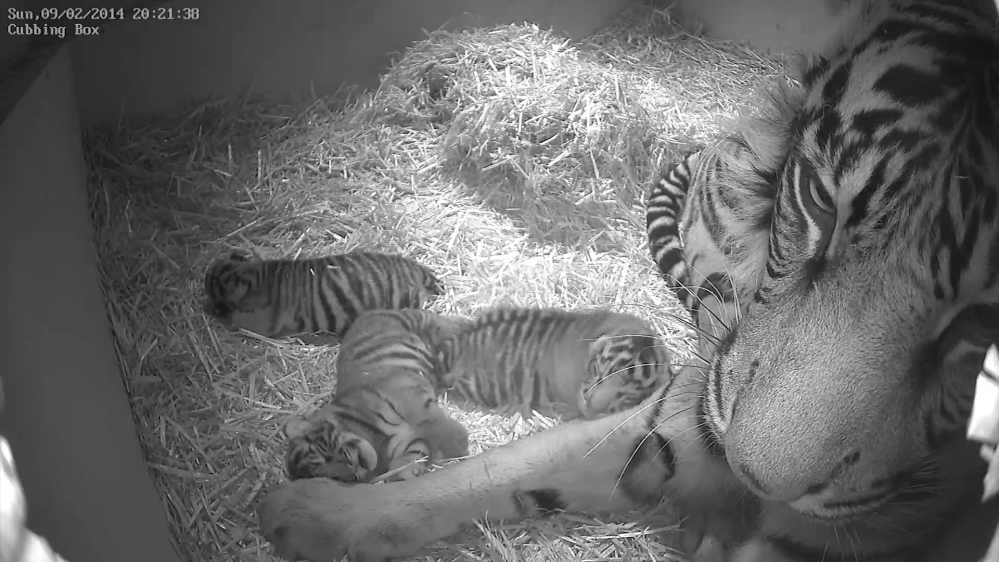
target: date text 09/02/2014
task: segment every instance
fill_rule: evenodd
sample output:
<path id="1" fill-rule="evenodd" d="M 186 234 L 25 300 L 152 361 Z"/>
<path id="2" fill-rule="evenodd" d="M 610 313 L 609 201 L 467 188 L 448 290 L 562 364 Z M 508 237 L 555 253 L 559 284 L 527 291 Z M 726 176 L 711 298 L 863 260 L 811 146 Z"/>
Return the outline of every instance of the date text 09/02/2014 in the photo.
<path id="1" fill-rule="evenodd" d="M 10 36 L 52 36 L 62 39 L 68 36 L 95 36 L 101 34 L 103 28 L 95 23 L 129 19 L 136 21 L 168 21 L 172 20 L 191 21 L 200 19 L 200 9 L 196 8 L 133 8 L 129 9 L 119 8 L 69 8 L 65 9 L 45 8 L 37 11 L 8 8 L 7 13 L 8 21 L 24 23 L 9 23 L 5 30 Z"/>
<path id="2" fill-rule="evenodd" d="M 199 8 L 178 7 L 136 7 L 132 8 L 45 8 L 38 10 L 11 8 L 7 8 L 7 18 L 11 21 L 42 21 L 67 25 L 75 23 L 92 24 L 103 21 L 130 20 L 139 21 L 152 20 L 156 21 L 183 20 L 191 21 L 200 19 L 201 14 Z"/>

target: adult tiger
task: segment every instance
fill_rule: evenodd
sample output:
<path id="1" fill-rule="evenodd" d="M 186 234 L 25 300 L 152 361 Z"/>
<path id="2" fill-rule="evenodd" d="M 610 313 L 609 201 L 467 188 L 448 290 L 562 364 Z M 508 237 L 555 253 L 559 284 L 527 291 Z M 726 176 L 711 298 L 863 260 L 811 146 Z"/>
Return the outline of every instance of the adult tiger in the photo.
<path id="1" fill-rule="evenodd" d="M 405 483 L 359 488 L 308 480 L 277 486 L 260 508 L 262 530 L 282 556 L 327 560 L 346 551 L 354 562 L 378 562 L 411 553 L 476 518 L 518 518 L 558 508 L 594 511 L 625 508 L 666 498 L 697 515 L 688 546 L 694 561 L 767 562 L 961 562 L 978 559 L 999 517 L 995 504 L 979 504 L 984 464 L 964 436 L 975 380 L 989 343 L 999 340 L 999 35 L 995 5 L 989 1 L 857 0 L 848 4 L 829 48 L 804 66 L 799 85 L 779 87 L 765 111 L 743 119 L 726 137 L 751 161 L 735 179 L 703 186 L 698 226 L 684 228 L 691 247 L 711 248 L 689 238 L 715 232 L 720 240 L 741 239 L 743 253 L 718 244 L 714 271 L 700 268 L 704 278 L 728 273 L 729 295 L 708 292 L 698 314 L 716 313 L 732 327 L 705 365 L 686 369 L 639 408 L 596 420 L 563 424 Z M 986 516 L 978 552 L 958 552 L 974 541 L 945 542 L 965 530 L 963 516 L 973 512 Z"/>
<path id="2" fill-rule="evenodd" d="M 371 310 L 360 315 L 343 337 L 336 361 L 337 387 L 333 401 L 318 410 L 288 420 L 283 429 L 288 442 L 285 460 L 287 474 L 292 479 L 323 477 L 348 482 L 367 482 L 379 479 L 407 479 L 422 474 L 427 468 L 423 462 L 433 462 L 436 452 L 447 458 L 468 456 L 468 432 L 460 423 L 450 418 L 438 404 L 434 384 L 434 350 L 441 341 L 453 335 L 469 322 L 463 318 L 441 315 L 425 310 Z"/>
<path id="3" fill-rule="evenodd" d="M 357 316 L 368 310 L 417 308 L 445 291 L 433 271 L 411 259 L 397 255 L 368 252 L 356 252 L 306 259 L 270 260 L 252 260 L 243 252 L 233 252 L 213 262 L 206 274 L 204 283 L 206 295 L 205 312 L 229 329 L 246 329 L 262 335 L 275 338 L 317 332 L 344 333 Z"/>

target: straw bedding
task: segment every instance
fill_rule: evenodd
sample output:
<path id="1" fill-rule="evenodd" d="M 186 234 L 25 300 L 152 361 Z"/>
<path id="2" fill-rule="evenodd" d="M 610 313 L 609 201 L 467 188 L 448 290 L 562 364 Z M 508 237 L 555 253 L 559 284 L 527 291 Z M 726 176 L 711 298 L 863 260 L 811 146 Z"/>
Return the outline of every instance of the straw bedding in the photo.
<path id="1" fill-rule="evenodd" d="M 203 275 L 212 258 L 235 247 L 269 258 L 317 255 L 363 249 L 406 254 L 435 269 L 450 287 L 433 309 L 466 314 L 500 304 L 578 308 L 603 307 L 632 312 L 650 320 L 681 358 L 689 339 L 680 307 L 657 277 L 645 243 L 642 196 L 661 165 L 685 148 L 710 138 L 720 118 L 732 116 L 756 85 L 781 74 L 781 65 L 740 47 L 709 41 L 676 27 L 666 11 L 639 4 L 589 40 L 574 44 L 530 25 L 501 26 L 462 33 L 437 32 L 412 47 L 387 71 L 378 90 L 320 99 L 307 106 L 287 106 L 256 99 L 229 99 L 205 103 L 170 118 L 125 122 L 86 134 L 92 207 L 108 309 L 138 430 L 179 551 L 193 561 L 274 561 L 255 527 L 255 507 L 265 490 L 282 478 L 282 421 L 329 398 L 335 388 L 335 346 L 306 341 L 279 341 L 221 330 L 201 313 Z M 420 560 L 678 560 L 669 546 L 675 520 L 663 514 L 635 514 L 608 520 L 579 515 L 507 525 L 478 526 L 423 553 Z M 452 414 L 470 429 L 473 454 L 556 423 L 541 417 L 520 421 L 448 405 Z"/>

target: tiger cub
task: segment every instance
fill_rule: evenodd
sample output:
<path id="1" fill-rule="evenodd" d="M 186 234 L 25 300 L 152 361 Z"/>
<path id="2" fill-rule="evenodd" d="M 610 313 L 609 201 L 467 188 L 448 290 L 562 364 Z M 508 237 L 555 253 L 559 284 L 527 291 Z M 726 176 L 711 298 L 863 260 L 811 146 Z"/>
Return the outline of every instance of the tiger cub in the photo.
<path id="1" fill-rule="evenodd" d="M 337 335 L 343 334 L 360 314 L 369 310 L 419 308 L 442 293 L 445 289 L 432 270 L 404 256 L 365 252 L 355 252 L 308 259 L 286 260 L 252 260 L 244 253 L 234 252 L 213 263 L 205 276 L 206 312 L 230 330 L 246 329 L 264 336 L 276 338 L 308 333 L 327 332 Z"/>
<path id="2" fill-rule="evenodd" d="M 449 417 L 439 406 L 431 377 L 434 366 L 431 350 L 443 339 L 455 334 L 468 321 L 417 309 L 369 311 L 361 314 L 343 337 L 336 362 L 337 392 L 328 405 L 303 417 L 295 417 L 284 426 L 287 439 L 286 469 L 290 479 L 322 477 L 348 482 L 371 482 L 391 473 L 385 480 L 404 480 L 423 473 L 439 451 L 444 458 L 468 456 L 468 432 L 462 425 Z"/>
<path id="3" fill-rule="evenodd" d="M 443 343 L 437 353 L 437 372 L 442 387 L 451 389 L 462 398 L 485 407 L 527 416 L 532 409 L 544 413 L 561 413 L 564 420 L 579 417 L 590 418 L 617 411 L 638 403 L 671 377 L 667 354 L 655 332 L 642 320 L 629 314 L 598 310 L 576 311 L 541 308 L 499 308 L 485 312 L 471 325 Z"/>

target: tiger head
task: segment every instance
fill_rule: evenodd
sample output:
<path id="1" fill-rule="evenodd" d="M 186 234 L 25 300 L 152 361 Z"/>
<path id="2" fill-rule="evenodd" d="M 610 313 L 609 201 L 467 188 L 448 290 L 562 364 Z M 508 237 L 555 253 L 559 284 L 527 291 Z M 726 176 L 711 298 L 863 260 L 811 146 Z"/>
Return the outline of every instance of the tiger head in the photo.
<path id="1" fill-rule="evenodd" d="M 890 511 L 910 519 L 892 520 L 903 532 L 918 532 L 924 519 L 939 518 L 947 509 L 922 510 L 917 503 L 964 501 L 943 491 L 981 480 L 978 460 L 968 453 L 964 433 L 979 372 L 988 344 L 999 338 L 999 104 L 994 96 L 999 86 L 999 48 L 994 13 L 978 18 L 944 6 L 905 7 L 903 2 L 852 2 L 858 13 L 833 49 L 807 66 L 797 87 L 779 92 L 771 109 L 741 134 L 758 158 L 759 182 L 770 185 L 772 203 L 751 229 L 737 234 L 754 253 L 745 257 L 755 274 L 736 279 L 743 306 L 742 317 L 717 347 L 701 400 L 703 420 L 736 476 L 758 496 L 824 525 L 867 520 Z"/>
<path id="2" fill-rule="evenodd" d="M 368 439 L 348 430 L 337 416 L 327 407 L 304 417 L 296 417 L 289 420 L 282 429 L 288 441 L 286 457 L 286 470 L 289 478 L 293 480 L 309 478 L 328 478 L 344 482 L 365 482 L 378 466 L 378 454 Z"/>

